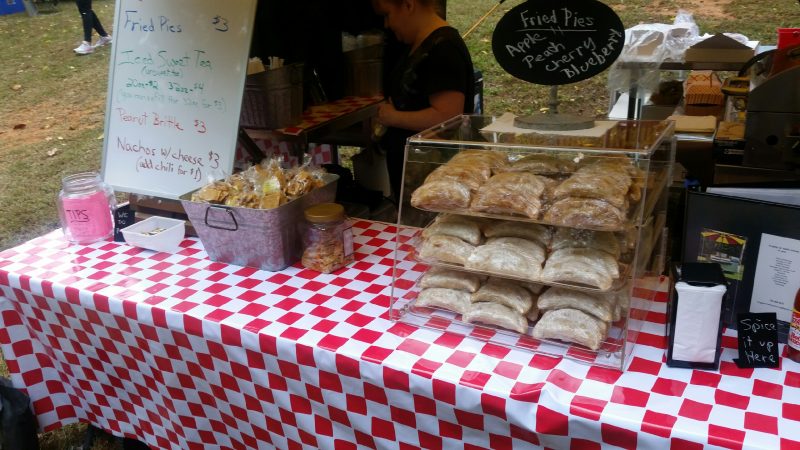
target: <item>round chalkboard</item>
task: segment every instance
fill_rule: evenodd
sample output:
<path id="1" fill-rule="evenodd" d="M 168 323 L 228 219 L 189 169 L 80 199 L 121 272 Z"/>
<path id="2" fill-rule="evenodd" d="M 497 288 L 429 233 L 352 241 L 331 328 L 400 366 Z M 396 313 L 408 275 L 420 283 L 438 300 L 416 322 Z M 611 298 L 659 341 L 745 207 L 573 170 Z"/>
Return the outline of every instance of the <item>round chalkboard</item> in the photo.
<path id="1" fill-rule="evenodd" d="M 625 36 L 622 21 L 610 7 L 596 0 L 536 0 L 523 3 L 513 8 L 500 19 L 493 33 L 492 47 L 495 58 L 504 70 L 516 77 L 529 82 L 545 85 L 560 85 L 582 81 L 600 73 L 614 62 L 622 51 Z"/>

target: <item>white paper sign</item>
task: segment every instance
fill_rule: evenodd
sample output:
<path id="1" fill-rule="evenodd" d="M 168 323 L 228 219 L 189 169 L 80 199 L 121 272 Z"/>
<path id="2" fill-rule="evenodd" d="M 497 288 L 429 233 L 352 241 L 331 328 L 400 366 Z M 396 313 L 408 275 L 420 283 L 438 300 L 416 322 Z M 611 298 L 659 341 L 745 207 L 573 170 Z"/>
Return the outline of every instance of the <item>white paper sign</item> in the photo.
<path id="1" fill-rule="evenodd" d="M 775 312 L 779 321 L 790 322 L 795 295 L 800 287 L 800 240 L 762 233 L 750 306 L 750 311 L 758 313 L 765 312 Z"/>
<path id="2" fill-rule="evenodd" d="M 241 102 L 249 51 L 256 0 L 221 2 L 213 0 L 118 0 L 117 4 L 110 69 L 103 166 L 103 179 L 119 191 L 171 198 L 176 198 L 207 183 L 209 175 L 218 176 L 229 174 L 233 168 Z"/>

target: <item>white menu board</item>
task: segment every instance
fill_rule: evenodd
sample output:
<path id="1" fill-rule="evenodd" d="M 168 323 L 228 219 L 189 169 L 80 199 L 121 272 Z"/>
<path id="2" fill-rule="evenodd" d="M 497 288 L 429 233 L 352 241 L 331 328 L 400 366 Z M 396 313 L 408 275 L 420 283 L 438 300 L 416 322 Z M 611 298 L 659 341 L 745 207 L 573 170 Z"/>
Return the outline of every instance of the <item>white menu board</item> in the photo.
<path id="1" fill-rule="evenodd" d="M 230 174 L 233 167 L 240 111 L 255 12 L 256 0 L 237 0 L 222 2 L 215 0 L 117 0 L 106 112 L 102 178 L 118 191 L 169 198 L 176 198 L 207 183 L 209 176 Z"/>
<path id="2" fill-rule="evenodd" d="M 800 288 L 800 240 L 763 233 L 761 237 L 751 299 L 750 312 L 760 313 L 765 312 L 775 312 L 778 320 L 791 323 L 791 319 L 795 296 Z"/>

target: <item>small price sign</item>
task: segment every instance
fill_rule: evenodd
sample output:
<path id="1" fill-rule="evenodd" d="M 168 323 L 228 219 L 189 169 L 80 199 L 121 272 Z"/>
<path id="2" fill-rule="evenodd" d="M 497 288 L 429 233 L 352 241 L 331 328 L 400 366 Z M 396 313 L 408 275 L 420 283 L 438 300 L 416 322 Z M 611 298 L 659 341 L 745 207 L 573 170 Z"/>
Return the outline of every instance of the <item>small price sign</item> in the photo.
<path id="1" fill-rule="evenodd" d="M 114 211 L 114 220 L 115 224 L 114 231 L 114 242 L 126 242 L 121 232 L 122 229 L 135 223 L 135 213 L 131 208 L 129 203 L 125 203 L 118 206 Z"/>
<path id="2" fill-rule="evenodd" d="M 775 368 L 779 366 L 778 338 L 777 332 L 778 328 L 776 313 L 744 313 L 738 314 L 737 320 L 738 342 L 739 358 L 733 361 L 741 368 L 747 368 L 766 367 Z"/>

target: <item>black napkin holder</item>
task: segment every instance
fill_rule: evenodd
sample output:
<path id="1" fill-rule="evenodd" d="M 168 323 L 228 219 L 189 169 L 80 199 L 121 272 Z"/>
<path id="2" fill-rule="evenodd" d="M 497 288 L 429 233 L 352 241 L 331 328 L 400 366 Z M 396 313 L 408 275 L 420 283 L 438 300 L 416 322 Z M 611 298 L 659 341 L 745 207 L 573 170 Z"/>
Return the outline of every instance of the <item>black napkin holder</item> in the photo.
<path id="1" fill-rule="evenodd" d="M 671 367 L 713 370 L 718 370 L 721 352 L 721 342 L 724 325 L 723 320 L 723 308 L 728 294 L 727 283 L 720 265 L 716 263 L 683 262 L 673 264 L 671 268 L 671 286 L 667 312 L 667 321 L 666 330 L 668 346 L 666 364 Z M 695 287 L 714 289 L 723 285 L 726 289 L 721 299 L 719 311 L 711 317 L 693 317 L 693 319 L 700 321 L 703 326 L 715 327 L 717 332 L 715 356 L 713 362 L 705 361 L 691 361 L 673 358 L 677 315 L 679 305 L 681 301 L 693 301 L 689 299 L 681 299 L 675 287 L 679 281 Z"/>

